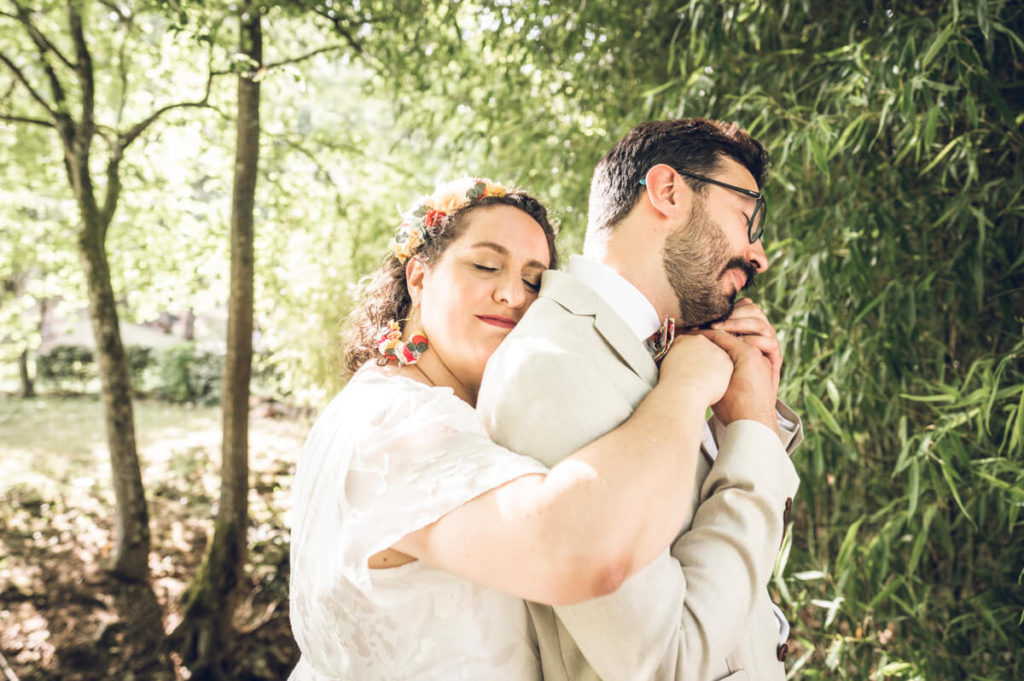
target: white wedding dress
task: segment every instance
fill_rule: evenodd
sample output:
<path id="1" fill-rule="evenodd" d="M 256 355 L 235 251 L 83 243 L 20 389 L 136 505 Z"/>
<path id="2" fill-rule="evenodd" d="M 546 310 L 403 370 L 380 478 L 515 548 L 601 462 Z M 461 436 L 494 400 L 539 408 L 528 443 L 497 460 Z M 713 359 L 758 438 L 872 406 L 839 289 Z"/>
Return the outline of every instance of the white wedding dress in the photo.
<path id="1" fill-rule="evenodd" d="M 326 408 L 311 431 L 298 464 L 294 490 L 295 507 L 291 540 L 290 612 L 292 629 L 302 656 L 289 681 L 441 679 L 541 679 L 534 633 L 523 601 L 417 561 L 392 569 L 368 569 L 369 557 L 479 495 L 523 474 L 547 472 L 540 462 L 513 453 L 493 443 L 484 432 L 473 409 L 447 388 L 431 387 L 404 377 L 387 375 L 371 364 L 360 370 Z"/>

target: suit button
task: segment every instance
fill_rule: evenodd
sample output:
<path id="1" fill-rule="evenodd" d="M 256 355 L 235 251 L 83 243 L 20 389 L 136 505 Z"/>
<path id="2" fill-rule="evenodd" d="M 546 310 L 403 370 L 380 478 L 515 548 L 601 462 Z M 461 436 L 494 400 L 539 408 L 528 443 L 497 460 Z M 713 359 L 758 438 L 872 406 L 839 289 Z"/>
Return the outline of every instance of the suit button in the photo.
<path id="1" fill-rule="evenodd" d="M 787 658 L 788 654 L 788 645 L 785 643 L 781 643 L 777 648 L 777 658 L 780 662 L 784 662 Z"/>

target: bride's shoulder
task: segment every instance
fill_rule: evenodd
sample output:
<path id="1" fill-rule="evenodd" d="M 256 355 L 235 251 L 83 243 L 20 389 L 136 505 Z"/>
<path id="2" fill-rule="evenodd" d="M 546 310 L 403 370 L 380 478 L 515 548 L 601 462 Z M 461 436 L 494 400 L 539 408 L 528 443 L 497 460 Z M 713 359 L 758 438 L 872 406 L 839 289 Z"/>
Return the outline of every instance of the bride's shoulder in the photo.
<path id="1" fill-rule="evenodd" d="M 344 423 L 350 427 L 357 426 L 363 433 L 406 426 L 418 422 L 424 424 L 444 420 L 454 423 L 468 419 L 475 422 L 475 411 L 455 395 L 451 388 L 428 385 L 387 367 L 365 365 L 354 374 L 346 385 L 331 401 L 318 418 L 314 430 Z"/>

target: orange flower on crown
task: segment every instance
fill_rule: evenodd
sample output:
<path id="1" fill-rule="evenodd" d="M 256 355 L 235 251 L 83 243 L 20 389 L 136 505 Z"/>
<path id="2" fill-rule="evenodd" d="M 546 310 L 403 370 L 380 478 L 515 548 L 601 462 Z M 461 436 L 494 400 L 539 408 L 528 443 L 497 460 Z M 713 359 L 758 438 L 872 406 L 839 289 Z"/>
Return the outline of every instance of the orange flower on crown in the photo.
<path id="1" fill-rule="evenodd" d="M 478 182 L 482 182 L 485 186 L 485 191 L 484 196 L 489 196 L 502 197 L 507 194 L 507 190 L 504 186 L 494 183 L 486 179 L 478 180 Z"/>
<path id="2" fill-rule="evenodd" d="M 461 208 L 467 201 L 464 191 L 460 193 L 450 192 L 435 199 L 432 204 L 436 210 L 441 211 L 446 214 L 450 214 L 455 212 Z"/>

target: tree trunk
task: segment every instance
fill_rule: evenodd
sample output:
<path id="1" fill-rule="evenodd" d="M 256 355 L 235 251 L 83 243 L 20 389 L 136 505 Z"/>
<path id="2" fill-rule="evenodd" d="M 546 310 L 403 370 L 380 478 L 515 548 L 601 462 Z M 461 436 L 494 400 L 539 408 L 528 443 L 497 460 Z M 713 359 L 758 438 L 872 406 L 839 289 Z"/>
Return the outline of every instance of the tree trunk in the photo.
<path id="1" fill-rule="evenodd" d="M 102 229 L 95 225 L 84 224 L 79 242 L 80 253 L 86 276 L 90 314 L 96 347 L 95 358 L 100 379 L 117 512 L 115 548 L 111 569 L 114 574 L 127 580 L 145 582 L 148 578 L 148 558 L 150 543 L 148 515 L 135 439 L 130 379 L 119 329 L 119 323 L 106 255 L 101 237 Z"/>
<path id="2" fill-rule="evenodd" d="M 18 359 L 19 371 L 21 386 L 21 394 L 22 398 L 31 398 L 35 396 L 33 381 L 28 369 L 28 350 L 24 349 L 20 354 Z"/>
<path id="3" fill-rule="evenodd" d="M 183 325 L 183 340 L 190 341 L 194 340 L 195 328 L 195 315 L 193 307 L 190 307 L 186 310 Z"/>
<path id="4" fill-rule="evenodd" d="M 203 563 L 188 592 L 184 620 L 173 636 L 195 680 L 226 679 L 231 673 L 232 619 L 244 570 L 247 547 L 248 440 L 248 406 L 252 353 L 254 247 L 253 209 L 257 175 L 260 127 L 259 116 L 259 87 L 255 69 L 238 77 L 236 159 L 231 212 L 231 263 L 228 332 L 223 394 L 221 494 L 215 526 Z M 262 59 L 260 14 L 256 7 L 243 8 L 240 20 L 240 51 L 259 65 Z"/>

